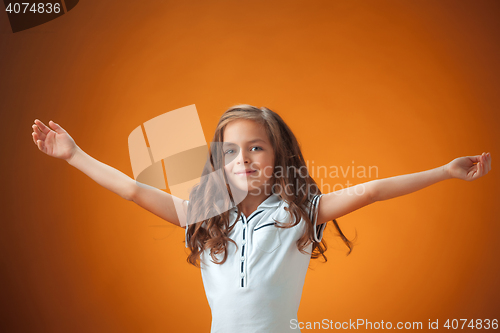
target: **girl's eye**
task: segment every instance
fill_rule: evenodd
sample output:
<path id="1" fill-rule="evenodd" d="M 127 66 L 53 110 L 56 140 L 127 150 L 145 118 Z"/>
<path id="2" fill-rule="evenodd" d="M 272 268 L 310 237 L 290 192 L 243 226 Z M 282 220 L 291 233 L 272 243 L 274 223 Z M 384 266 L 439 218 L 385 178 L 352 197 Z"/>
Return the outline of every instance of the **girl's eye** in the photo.
<path id="1" fill-rule="evenodd" d="M 230 154 L 234 151 L 232 149 L 228 149 L 228 150 L 224 152 L 224 155 Z M 254 148 L 258 148 L 258 149 L 262 150 L 262 148 L 258 146 L 253 146 L 255 147 L 252 147 L 252 149 Z"/>

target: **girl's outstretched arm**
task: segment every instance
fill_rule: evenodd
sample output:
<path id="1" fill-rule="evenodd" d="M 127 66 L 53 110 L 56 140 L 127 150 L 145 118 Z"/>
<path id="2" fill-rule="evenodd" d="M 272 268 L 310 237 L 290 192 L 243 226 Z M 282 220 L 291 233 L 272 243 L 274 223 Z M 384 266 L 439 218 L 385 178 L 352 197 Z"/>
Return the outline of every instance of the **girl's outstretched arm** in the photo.
<path id="1" fill-rule="evenodd" d="M 84 173 L 100 185 L 113 192 L 119 195 L 126 200 L 133 201 L 140 206 L 169 222 L 178 226 L 185 227 L 185 221 L 182 226 L 179 220 L 185 217 L 187 208 L 183 200 L 163 191 L 147 185 L 138 182 L 118 170 L 95 159 L 78 147 L 70 135 L 59 125 L 50 120 L 49 124 L 50 128 L 44 124 L 40 120 L 36 119 L 32 134 L 33 140 L 39 149 L 47 155 L 65 160 L 70 164 Z M 175 208 L 174 201 L 183 208 L 179 218 Z"/>
<path id="2" fill-rule="evenodd" d="M 386 200 L 411 193 L 436 183 L 443 180 L 455 178 L 470 181 L 477 179 L 487 174 L 491 168 L 491 157 L 490 153 L 483 153 L 482 155 L 470 156 L 457 158 L 445 165 L 433 169 L 411 174 L 402 175 L 383 179 L 379 179 L 360 184 L 341 190 L 329 193 L 321 197 L 318 212 L 318 219 L 317 224 L 321 224 L 340 217 L 374 202 Z"/>
<path id="3" fill-rule="evenodd" d="M 393 177 L 384 179 L 375 180 L 373 186 L 372 192 L 374 201 L 381 201 L 408 194 L 416 191 L 443 180 L 455 178 L 470 181 L 477 179 L 487 174 L 491 168 L 491 157 L 489 153 L 483 153 L 482 155 L 470 156 L 457 158 L 447 164 L 437 168 L 421 172 Z"/>

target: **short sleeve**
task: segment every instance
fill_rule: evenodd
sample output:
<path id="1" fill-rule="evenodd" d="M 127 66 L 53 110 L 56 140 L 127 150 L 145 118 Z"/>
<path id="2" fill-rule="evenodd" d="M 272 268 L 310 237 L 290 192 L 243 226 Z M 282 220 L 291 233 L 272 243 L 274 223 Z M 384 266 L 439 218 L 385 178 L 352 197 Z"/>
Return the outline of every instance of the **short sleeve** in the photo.
<path id="1" fill-rule="evenodd" d="M 319 205 L 320 199 L 323 195 L 324 194 L 320 194 L 315 196 L 314 196 L 311 202 L 311 208 L 309 212 L 309 217 L 311 221 L 313 224 L 315 232 L 314 237 L 314 241 L 317 242 L 321 242 L 323 234 L 323 232 L 326 226 L 326 222 L 318 226 L 317 223 L 318 214 L 319 210 Z"/>

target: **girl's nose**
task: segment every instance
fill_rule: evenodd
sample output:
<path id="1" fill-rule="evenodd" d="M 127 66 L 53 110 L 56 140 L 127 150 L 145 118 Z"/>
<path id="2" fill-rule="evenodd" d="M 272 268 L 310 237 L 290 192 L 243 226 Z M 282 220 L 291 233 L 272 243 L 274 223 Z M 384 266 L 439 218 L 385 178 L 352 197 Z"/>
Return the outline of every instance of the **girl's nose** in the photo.
<path id="1" fill-rule="evenodd" d="M 246 163 L 250 163 L 249 158 L 246 153 L 241 150 L 239 155 L 237 159 L 237 163 L 239 164 L 243 162 Z"/>

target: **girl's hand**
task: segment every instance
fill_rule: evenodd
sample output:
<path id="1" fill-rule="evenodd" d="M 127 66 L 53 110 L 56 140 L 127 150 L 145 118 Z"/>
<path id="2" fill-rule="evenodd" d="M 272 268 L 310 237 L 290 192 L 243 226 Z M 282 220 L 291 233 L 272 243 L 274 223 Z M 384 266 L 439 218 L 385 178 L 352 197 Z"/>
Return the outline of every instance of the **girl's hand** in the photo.
<path id="1" fill-rule="evenodd" d="M 446 165 L 448 172 L 451 177 L 468 181 L 472 181 L 481 177 L 487 174 L 491 169 L 491 157 L 490 153 L 483 153 L 482 155 L 470 156 L 457 158 L 452 161 Z"/>
<path id="2" fill-rule="evenodd" d="M 36 119 L 33 128 L 33 140 L 39 149 L 40 150 L 50 156 L 66 160 L 69 160 L 73 155 L 77 149 L 77 145 L 70 135 L 60 126 L 52 121 L 49 121 L 50 128 L 45 125 L 40 120 Z"/>

